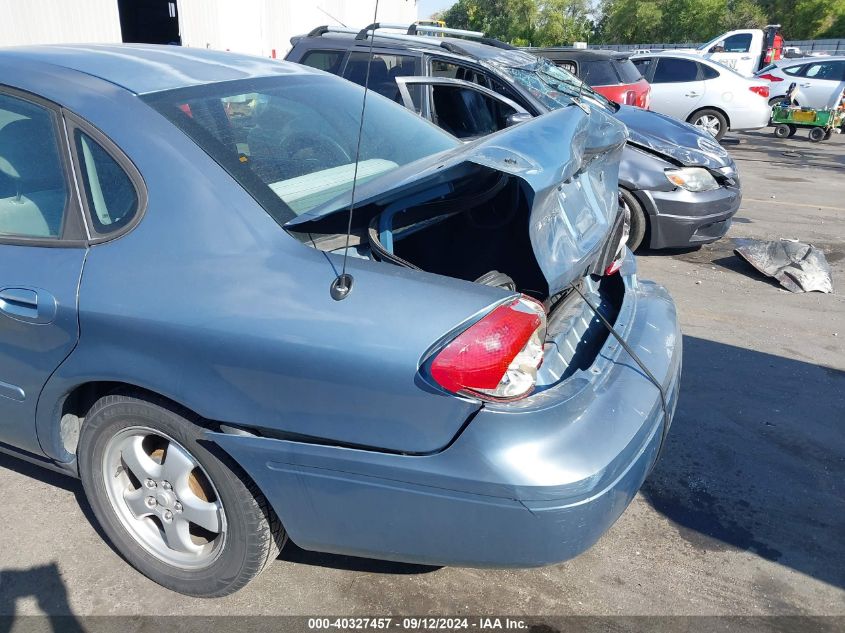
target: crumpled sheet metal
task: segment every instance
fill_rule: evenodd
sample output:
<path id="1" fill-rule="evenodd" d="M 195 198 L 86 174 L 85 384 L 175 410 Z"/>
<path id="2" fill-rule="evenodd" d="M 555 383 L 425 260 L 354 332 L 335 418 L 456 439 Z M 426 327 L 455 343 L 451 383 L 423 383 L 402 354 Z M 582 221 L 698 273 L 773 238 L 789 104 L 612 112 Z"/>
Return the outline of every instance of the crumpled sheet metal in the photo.
<path id="1" fill-rule="evenodd" d="M 747 239 L 736 239 L 735 253 L 743 258 L 763 274 L 775 279 L 785 288 L 794 293 L 817 291 L 827 293 L 833 293 L 831 272 L 823 251 L 811 245 L 786 240 L 774 241 Z"/>

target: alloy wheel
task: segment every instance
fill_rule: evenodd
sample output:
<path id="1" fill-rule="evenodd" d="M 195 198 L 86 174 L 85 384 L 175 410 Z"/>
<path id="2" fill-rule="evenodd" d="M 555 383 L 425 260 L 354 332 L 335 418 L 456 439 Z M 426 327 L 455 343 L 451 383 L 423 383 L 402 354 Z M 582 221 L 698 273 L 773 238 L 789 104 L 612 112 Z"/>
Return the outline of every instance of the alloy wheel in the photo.
<path id="1" fill-rule="evenodd" d="M 703 115 L 695 119 L 694 126 L 706 132 L 714 137 L 717 137 L 721 129 L 721 123 L 717 117 L 712 115 Z"/>
<path id="2" fill-rule="evenodd" d="M 226 535 L 226 520 L 223 506 L 211 480 L 191 453 L 166 434 L 144 427 L 127 427 L 108 440 L 103 456 L 103 475 L 108 498 L 123 526 L 142 547 L 161 561 L 181 569 L 198 569 L 211 565 L 222 551 Z"/>

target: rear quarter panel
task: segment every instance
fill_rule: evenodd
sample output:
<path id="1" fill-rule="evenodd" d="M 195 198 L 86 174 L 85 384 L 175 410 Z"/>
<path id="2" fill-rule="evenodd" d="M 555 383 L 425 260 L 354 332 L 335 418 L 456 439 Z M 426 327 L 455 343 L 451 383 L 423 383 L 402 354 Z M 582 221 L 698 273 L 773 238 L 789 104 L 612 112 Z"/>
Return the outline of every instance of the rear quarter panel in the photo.
<path id="1" fill-rule="evenodd" d="M 57 406 L 76 385 L 91 381 L 120 381 L 160 393 L 210 420 L 399 451 L 428 452 L 446 445 L 479 404 L 433 391 L 416 378 L 419 360 L 433 342 L 506 296 L 505 291 L 372 262 L 350 259 L 348 267 L 356 282 L 346 301 L 331 300 L 328 287 L 342 264 L 340 258 L 308 247 L 284 232 L 224 171 L 184 135 L 136 97 L 116 87 L 83 77 L 66 91 L 54 90 L 56 98 L 106 133 L 134 161 L 146 183 L 150 201 L 142 222 L 126 236 L 91 248 L 80 286 L 80 344 L 47 383 L 39 404 L 38 430 L 44 450 L 57 459 L 70 459 L 56 443 Z"/>

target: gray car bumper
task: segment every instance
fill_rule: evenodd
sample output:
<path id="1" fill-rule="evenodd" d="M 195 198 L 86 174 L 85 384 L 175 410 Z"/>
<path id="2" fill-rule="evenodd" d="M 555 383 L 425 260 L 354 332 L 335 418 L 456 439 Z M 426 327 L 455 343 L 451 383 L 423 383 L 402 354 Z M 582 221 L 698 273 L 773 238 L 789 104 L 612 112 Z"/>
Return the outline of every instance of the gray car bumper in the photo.
<path id="1" fill-rule="evenodd" d="M 672 191 L 635 191 L 634 194 L 649 215 L 650 235 L 649 247 L 654 249 L 669 248 L 683 248 L 713 242 L 724 236 L 730 227 L 731 220 L 741 204 L 741 192 L 739 187 L 723 186 L 716 190 L 704 192 L 690 192 L 680 188 Z"/>

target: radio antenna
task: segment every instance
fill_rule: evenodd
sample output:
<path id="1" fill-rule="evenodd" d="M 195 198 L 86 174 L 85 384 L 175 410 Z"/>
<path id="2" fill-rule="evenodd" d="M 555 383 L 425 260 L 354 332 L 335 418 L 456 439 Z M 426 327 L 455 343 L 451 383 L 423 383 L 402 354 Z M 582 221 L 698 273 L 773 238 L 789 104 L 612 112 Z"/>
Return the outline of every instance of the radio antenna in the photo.
<path id="1" fill-rule="evenodd" d="M 353 216 L 360 154 L 364 121 L 367 99 L 371 65 L 373 58 L 373 50 L 375 35 L 375 31 L 377 27 L 378 0 L 375 0 L 375 7 L 373 21 L 370 28 L 372 29 L 365 77 L 364 88 L 355 157 L 350 203 L 349 207 L 346 240 L 343 258 L 342 271 L 333 281 L 330 287 L 330 296 L 337 301 L 343 300 L 351 291 L 354 280 L 351 274 L 347 274 L 346 270 Z"/>

